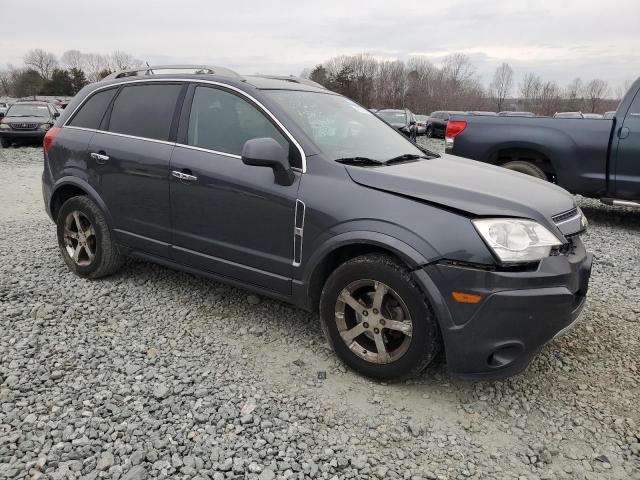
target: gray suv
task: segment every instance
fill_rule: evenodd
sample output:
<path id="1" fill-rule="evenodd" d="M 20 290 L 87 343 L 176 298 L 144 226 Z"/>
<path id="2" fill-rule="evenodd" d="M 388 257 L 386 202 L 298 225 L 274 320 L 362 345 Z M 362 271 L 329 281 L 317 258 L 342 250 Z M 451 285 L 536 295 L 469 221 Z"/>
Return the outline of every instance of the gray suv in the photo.
<path id="1" fill-rule="evenodd" d="M 559 187 L 515 172 L 448 155 L 441 156 L 420 148 L 365 108 L 310 81 L 291 77 L 242 76 L 216 66 L 172 70 L 150 67 L 144 71 L 125 71 L 82 89 L 44 139 L 43 193 L 46 210 L 56 224 L 59 249 L 70 270 L 82 277 L 95 278 L 113 274 L 128 255 L 235 285 L 320 313 L 323 330 L 337 355 L 353 369 L 376 379 L 397 379 L 418 374 L 444 349 L 450 374 L 469 378 L 497 378 L 513 375 L 525 368 L 544 344 L 575 322 L 584 306 L 592 261 L 580 238 L 587 224 L 572 196 Z"/>

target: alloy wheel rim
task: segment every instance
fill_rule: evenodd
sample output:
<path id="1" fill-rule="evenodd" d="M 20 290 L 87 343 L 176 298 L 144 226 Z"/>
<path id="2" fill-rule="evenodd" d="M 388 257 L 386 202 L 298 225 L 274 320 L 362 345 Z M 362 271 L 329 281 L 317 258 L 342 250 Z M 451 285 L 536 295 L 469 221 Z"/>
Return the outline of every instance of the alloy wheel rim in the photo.
<path id="1" fill-rule="evenodd" d="M 335 321 L 342 340 L 353 353 L 365 361 L 376 364 L 388 364 L 396 361 L 406 353 L 411 342 L 413 327 L 413 323 L 407 306 L 400 296 L 390 287 L 382 282 L 370 279 L 361 279 L 350 283 L 339 293 L 335 307 Z"/>
<path id="2" fill-rule="evenodd" d="M 81 212 L 76 210 L 71 212 L 65 217 L 63 234 L 65 251 L 75 264 L 79 266 L 87 266 L 91 264 L 95 258 L 97 246 L 95 230 L 88 218 Z"/>

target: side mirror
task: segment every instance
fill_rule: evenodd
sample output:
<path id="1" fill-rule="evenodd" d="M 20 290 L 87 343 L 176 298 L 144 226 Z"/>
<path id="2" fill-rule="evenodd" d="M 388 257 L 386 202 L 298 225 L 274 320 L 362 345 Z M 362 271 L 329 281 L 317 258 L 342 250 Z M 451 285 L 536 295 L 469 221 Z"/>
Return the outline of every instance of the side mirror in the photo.
<path id="1" fill-rule="evenodd" d="M 288 159 L 288 154 L 277 141 L 272 138 L 256 138 L 246 141 L 241 152 L 241 156 L 243 163 L 247 165 L 272 168 L 276 183 L 284 186 L 288 186 L 292 184 L 295 178 Z"/>
<path id="2" fill-rule="evenodd" d="M 53 115 L 54 118 L 56 118 L 60 117 L 60 113 L 59 112 L 55 112 Z"/>
<path id="3" fill-rule="evenodd" d="M 4 118 L 5 114 L 4 112 L 0 112 L 0 119 L 3 118 Z"/>
<path id="4" fill-rule="evenodd" d="M 411 120 L 410 123 L 411 126 L 415 126 L 416 125 L 416 121 L 415 120 Z"/>

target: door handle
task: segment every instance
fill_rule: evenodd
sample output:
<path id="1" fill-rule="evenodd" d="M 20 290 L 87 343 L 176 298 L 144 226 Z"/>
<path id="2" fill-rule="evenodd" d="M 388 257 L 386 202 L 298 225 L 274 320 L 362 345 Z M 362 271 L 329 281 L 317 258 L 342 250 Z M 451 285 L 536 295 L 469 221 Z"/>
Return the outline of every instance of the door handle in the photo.
<path id="1" fill-rule="evenodd" d="M 171 175 L 181 180 L 189 182 L 198 180 L 197 179 L 197 177 L 193 175 L 185 173 L 180 171 L 175 170 L 171 172 Z"/>
<path id="2" fill-rule="evenodd" d="M 90 155 L 93 159 L 97 161 L 98 163 L 103 164 L 108 161 L 110 157 L 104 154 L 97 153 L 93 151 Z"/>

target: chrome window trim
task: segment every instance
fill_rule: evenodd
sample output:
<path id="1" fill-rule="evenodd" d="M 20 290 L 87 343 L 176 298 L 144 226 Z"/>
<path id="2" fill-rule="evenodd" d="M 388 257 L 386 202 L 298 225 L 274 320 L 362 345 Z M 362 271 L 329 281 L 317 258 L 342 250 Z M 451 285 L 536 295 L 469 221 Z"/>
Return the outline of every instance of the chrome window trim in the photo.
<path id="1" fill-rule="evenodd" d="M 82 127 L 68 126 L 64 126 L 64 128 L 74 129 L 109 135 L 140 140 L 156 143 L 164 144 L 169 145 L 176 145 L 175 142 L 172 142 L 155 139 L 144 137 L 135 136 L 131 135 L 94 129 L 90 129 Z"/>
<path id="2" fill-rule="evenodd" d="M 179 147 L 209 153 L 225 156 L 237 159 L 241 159 L 241 156 L 239 155 L 208 149 L 206 148 L 193 146 L 179 143 L 175 143 L 176 147 Z"/>
<path id="3" fill-rule="evenodd" d="M 182 78 L 149 78 L 145 79 L 139 79 L 114 83 L 99 87 L 94 90 L 81 101 L 73 110 L 62 126 L 62 128 L 72 128 L 115 135 L 136 139 L 145 140 L 201 150 L 218 154 L 240 158 L 239 156 L 232 154 L 205 149 L 175 142 L 171 142 L 141 137 L 94 129 L 89 129 L 82 127 L 75 127 L 68 124 L 73 118 L 77 111 L 94 95 L 100 91 L 111 88 L 117 88 L 121 85 L 140 84 L 155 82 L 182 82 L 198 84 L 213 85 L 231 90 L 250 100 L 261 109 L 263 113 L 276 123 L 298 150 L 301 156 L 302 168 L 296 167 L 291 167 L 296 170 L 306 174 L 307 168 L 306 154 L 300 144 L 272 112 L 253 96 L 243 90 L 228 84 L 211 80 Z"/>

